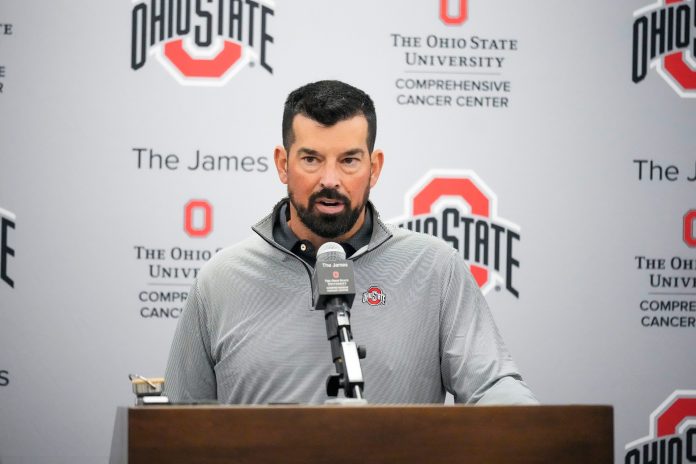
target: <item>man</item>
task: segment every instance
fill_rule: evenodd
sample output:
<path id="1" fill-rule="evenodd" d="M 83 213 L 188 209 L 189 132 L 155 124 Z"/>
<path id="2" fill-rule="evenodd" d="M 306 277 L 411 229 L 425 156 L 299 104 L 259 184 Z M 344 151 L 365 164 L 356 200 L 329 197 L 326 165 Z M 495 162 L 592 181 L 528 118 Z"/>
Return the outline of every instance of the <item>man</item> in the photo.
<path id="1" fill-rule="evenodd" d="M 338 81 L 322 81 L 306 85 L 289 94 L 283 117 L 283 146 L 275 147 L 274 158 L 279 178 L 288 188 L 288 197 L 277 204 L 272 213 L 253 227 L 253 237 L 219 252 L 203 267 L 192 289 L 176 331 L 165 376 L 165 393 L 174 401 L 218 400 L 223 403 L 322 403 L 326 400 L 325 381 L 334 370 L 322 312 L 313 311 L 311 281 L 317 248 L 328 241 L 342 243 L 354 265 L 357 296 L 350 315 L 355 342 L 366 345 L 369 356 L 361 362 L 365 381 L 364 396 L 370 403 L 442 403 L 448 390 L 458 402 L 486 404 L 533 403 L 537 402 L 522 380 L 495 326 L 483 296 L 458 253 L 441 239 L 385 225 L 368 199 L 370 189 L 376 185 L 385 159 L 382 150 L 375 150 L 376 116 L 371 98 L 360 90 Z"/>

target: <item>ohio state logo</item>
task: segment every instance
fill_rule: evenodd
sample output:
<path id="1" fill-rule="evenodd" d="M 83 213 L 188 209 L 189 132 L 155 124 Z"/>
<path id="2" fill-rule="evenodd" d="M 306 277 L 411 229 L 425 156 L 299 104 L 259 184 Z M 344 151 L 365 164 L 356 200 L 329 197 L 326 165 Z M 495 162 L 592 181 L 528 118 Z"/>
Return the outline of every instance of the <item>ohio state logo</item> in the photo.
<path id="1" fill-rule="evenodd" d="M 650 416 L 650 428 L 649 435 L 626 445 L 625 464 L 641 464 L 654 463 L 658 464 L 677 463 L 696 463 L 696 390 L 677 390 L 664 401 Z"/>
<path id="2" fill-rule="evenodd" d="M 440 0 L 439 15 L 441 20 L 447 25 L 453 26 L 463 24 L 468 18 L 468 0 Z"/>
<path id="3" fill-rule="evenodd" d="M 648 67 L 654 68 L 662 77 L 681 97 L 696 98 L 696 40 L 691 40 L 696 32 L 696 11 L 693 0 L 658 0 L 657 2 L 634 12 L 633 34 L 632 81 L 638 83 L 646 78 Z"/>
<path id="4" fill-rule="evenodd" d="M 497 215 L 497 198 L 494 192 L 472 171 L 441 170 L 428 172 L 405 196 L 405 216 L 389 221 L 407 229 L 425 233 L 441 238 L 452 245 L 469 265 L 471 272 L 484 294 L 488 293 L 491 289 L 505 287 L 514 297 L 519 297 L 519 291 L 513 286 L 513 273 L 520 263 L 514 256 L 514 245 L 520 240 L 519 227 Z"/>
<path id="5" fill-rule="evenodd" d="M 213 206 L 206 200 L 195 199 L 188 201 L 184 207 L 184 230 L 190 237 L 197 238 L 202 238 L 206 237 L 212 232 L 213 226 Z"/>
<path id="6" fill-rule="evenodd" d="M 268 49 L 274 38 L 268 33 L 269 20 L 275 14 L 271 0 L 135 0 L 132 11 L 131 50 L 131 68 L 136 71 L 145 65 L 148 56 L 154 56 L 177 81 L 184 85 L 220 86 L 224 84 L 246 66 L 258 64 L 271 74 L 273 70 L 268 61 Z"/>
<path id="7" fill-rule="evenodd" d="M 362 302 L 371 305 L 371 306 L 384 305 L 386 304 L 386 294 L 382 291 L 380 287 L 374 285 L 369 287 L 367 291 L 362 294 Z"/>
<path id="8" fill-rule="evenodd" d="M 696 247 L 696 209 L 692 209 L 687 212 L 684 216 L 683 225 L 683 239 L 686 245 L 690 247 Z"/>

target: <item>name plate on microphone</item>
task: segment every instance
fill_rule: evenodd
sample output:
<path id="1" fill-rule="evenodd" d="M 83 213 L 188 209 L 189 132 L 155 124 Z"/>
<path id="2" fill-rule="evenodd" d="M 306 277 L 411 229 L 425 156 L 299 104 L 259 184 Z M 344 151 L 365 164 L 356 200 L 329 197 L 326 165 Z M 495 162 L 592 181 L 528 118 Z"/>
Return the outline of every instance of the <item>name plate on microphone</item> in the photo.
<path id="1" fill-rule="evenodd" d="M 313 298 L 316 309 L 322 309 L 325 305 L 327 300 L 333 297 L 338 296 L 343 297 L 348 306 L 352 306 L 355 294 L 354 277 L 352 262 L 345 260 L 329 262 L 317 262 L 314 275 L 314 293 Z"/>

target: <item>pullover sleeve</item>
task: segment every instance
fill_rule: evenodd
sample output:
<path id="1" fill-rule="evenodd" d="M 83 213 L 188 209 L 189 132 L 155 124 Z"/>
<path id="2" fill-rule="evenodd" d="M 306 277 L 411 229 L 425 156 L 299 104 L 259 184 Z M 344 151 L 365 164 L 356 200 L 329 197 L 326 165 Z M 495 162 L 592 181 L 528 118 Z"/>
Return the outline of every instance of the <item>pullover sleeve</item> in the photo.
<path id="1" fill-rule="evenodd" d="M 450 256 L 447 273 L 443 285 L 440 312 L 440 344 L 442 381 L 447 391 L 453 395 L 455 402 L 474 404 L 538 404 L 537 400 L 522 379 L 498 331 L 486 302 L 471 274 L 462 260 L 455 251 Z"/>
<path id="2" fill-rule="evenodd" d="M 176 329 L 169 356 L 165 376 L 164 392 L 172 402 L 208 401 L 217 399 L 217 391 L 214 364 L 210 349 L 210 338 L 205 301 L 200 292 L 197 280 L 193 285 L 187 299 L 185 307 Z"/>

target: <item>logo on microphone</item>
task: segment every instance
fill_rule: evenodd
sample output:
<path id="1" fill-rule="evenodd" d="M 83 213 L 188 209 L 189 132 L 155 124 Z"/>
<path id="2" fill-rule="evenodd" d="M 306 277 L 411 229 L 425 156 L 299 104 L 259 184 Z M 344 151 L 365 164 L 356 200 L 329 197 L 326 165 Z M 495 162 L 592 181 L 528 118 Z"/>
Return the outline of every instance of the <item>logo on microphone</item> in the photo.
<path id="1" fill-rule="evenodd" d="M 149 56 L 154 56 L 181 85 L 216 86 L 223 85 L 245 67 L 259 65 L 269 73 L 274 73 L 268 59 L 269 46 L 275 41 L 268 31 L 269 23 L 274 14 L 272 0 L 229 0 L 202 1 L 180 0 L 135 0 L 131 15 L 131 68 L 136 71 L 144 66 Z"/>
<path id="2" fill-rule="evenodd" d="M 649 435 L 626 445 L 625 464 L 637 464 L 647 462 L 666 462 L 670 463 L 687 462 L 696 462 L 696 400 L 696 390 L 676 390 L 650 415 L 650 430 Z"/>
<path id="3" fill-rule="evenodd" d="M 649 67 L 655 68 L 658 73 L 682 98 L 696 98 L 696 41 L 691 41 L 691 37 L 696 33 L 694 18 L 696 14 L 692 2 L 685 0 L 659 0 L 655 3 L 634 11 L 632 67 L 632 79 L 635 84 L 645 79 Z"/>
<path id="4" fill-rule="evenodd" d="M 372 306 L 386 305 L 386 294 L 382 291 L 380 287 L 372 285 L 374 286 L 370 286 L 368 290 L 362 294 L 362 302 L 367 303 Z"/>
<path id="5" fill-rule="evenodd" d="M 514 285 L 514 275 L 520 264 L 514 254 L 514 249 L 520 238 L 520 230 L 519 226 L 499 216 L 497 212 L 497 196 L 473 171 L 435 170 L 427 173 L 405 196 L 405 215 L 390 221 L 400 227 L 438 237 L 451 244 L 469 265 L 470 269 L 482 292 L 486 294 L 494 287 L 497 291 L 503 287 L 519 299 L 519 291 Z"/>

